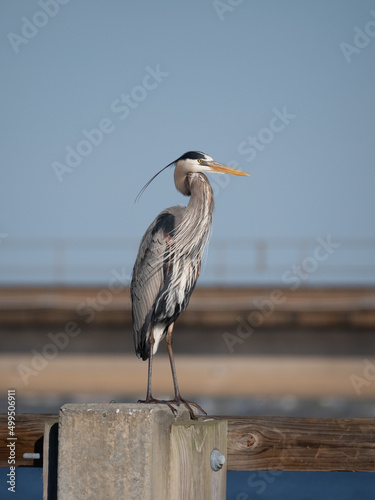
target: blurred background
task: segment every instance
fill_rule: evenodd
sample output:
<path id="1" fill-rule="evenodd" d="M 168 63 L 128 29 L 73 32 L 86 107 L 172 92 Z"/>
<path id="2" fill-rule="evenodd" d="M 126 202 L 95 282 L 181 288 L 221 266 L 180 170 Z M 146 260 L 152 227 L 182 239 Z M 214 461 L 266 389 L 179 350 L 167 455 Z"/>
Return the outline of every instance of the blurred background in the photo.
<path id="1" fill-rule="evenodd" d="M 375 184 L 374 151 L 375 2 L 349 2 L 248 1 L 76 2 L 21 0 L 15 3 L 2 2 L 0 55 L 2 59 L 1 99 L 0 268 L 0 392 L 17 389 L 17 412 L 56 413 L 65 402 L 135 401 L 145 396 L 147 366 L 134 355 L 128 286 L 140 239 L 156 215 L 166 207 L 189 202 L 174 189 L 172 168 L 163 172 L 134 204 L 137 193 L 156 172 L 188 150 L 202 150 L 218 161 L 249 171 L 251 177 L 210 176 L 216 203 L 212 235 L 197 287 L 187 310 L 176 323 L 174 343 L 181 394 L 198 402 L 210 415 L 375 416 Z M 172 384 L 165 349 L 161 347 L 155 360 L 153 391 L 159 397 L 172 396 Z M 6 411 L 5 396 L 0 403 L 1 412 Z"/>

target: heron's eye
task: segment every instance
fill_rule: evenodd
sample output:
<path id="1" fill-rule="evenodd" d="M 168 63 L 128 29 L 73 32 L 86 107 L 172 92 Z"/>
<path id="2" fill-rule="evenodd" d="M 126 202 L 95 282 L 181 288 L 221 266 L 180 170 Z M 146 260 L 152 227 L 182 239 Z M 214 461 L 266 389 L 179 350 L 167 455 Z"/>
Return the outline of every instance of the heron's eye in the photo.
<path id="1" fill-rule="evenodd" d="M 200 164 L 204 162 L 203 161 L 200 157 L 198 160 L 198 164 L 199 162 Z"/>

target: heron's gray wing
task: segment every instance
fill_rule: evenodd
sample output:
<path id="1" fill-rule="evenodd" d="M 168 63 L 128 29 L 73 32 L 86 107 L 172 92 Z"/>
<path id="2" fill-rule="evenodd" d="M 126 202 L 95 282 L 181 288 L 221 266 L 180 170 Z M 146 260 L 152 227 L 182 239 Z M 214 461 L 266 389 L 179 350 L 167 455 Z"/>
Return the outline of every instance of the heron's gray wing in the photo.
<path id="1" fill-rule="evenodd" d="M 160 214 L 149 227 L 146 232 L 141 241 L 137 257 L 133 270 L 131 285 L 132 314 L 133 318 L 134 338 L 135 348 L 138 355 L 144 357 L 144 349 L 148 350 L 147 346 L 151 327 L 151 319 L 155 302 L 162 286 L 164 282 L 164 265 L 170 251 L 168 243 L 173 232 L 175 221 L 174 215 L 167 211 Z"/>

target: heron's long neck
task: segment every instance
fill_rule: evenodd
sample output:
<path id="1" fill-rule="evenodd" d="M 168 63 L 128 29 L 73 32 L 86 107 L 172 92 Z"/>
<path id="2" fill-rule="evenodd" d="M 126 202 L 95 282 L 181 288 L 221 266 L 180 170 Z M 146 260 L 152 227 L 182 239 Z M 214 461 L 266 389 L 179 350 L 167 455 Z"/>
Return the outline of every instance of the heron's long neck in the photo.
<path id="1" fill-rule="evenodd" d="M 201 256 L 209 236 L 214 206 L 213 192 L 208 180 L 204 174 L 200 173 L 189 174 L 190 191 L 191 197 L 183 215 L 180 235 L 182 235 L 184 240 L 183 244 L 189 253 L 193 253 L 198 259 Z"/>
<path id="2" fill-rule="evenodd" d="M 206 176 L 201 173 L 191 175 L 190 187 L 191 195 L 186 211 L 193 220 L 199 225 L 208 224 L 210 227 L 212 220 L 212 215 L 214 207 L 213 192 L 210 184 Z"/>

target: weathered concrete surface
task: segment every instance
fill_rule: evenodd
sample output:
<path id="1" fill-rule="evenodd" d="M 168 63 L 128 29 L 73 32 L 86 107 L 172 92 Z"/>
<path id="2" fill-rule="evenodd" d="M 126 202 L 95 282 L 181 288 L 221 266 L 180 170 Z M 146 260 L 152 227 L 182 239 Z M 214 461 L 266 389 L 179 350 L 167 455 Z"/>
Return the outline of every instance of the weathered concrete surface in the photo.
<path id="1" fill-rule="evenodd" d="M 165 499 L 168 488 L 170 441 L 170 428 L 172 423 L 190 418 L 186 408 L 179 408 L 176 419 L 166 405 L 125 404 L 109 403 L 107 404 L 67 404 L 60 409 L 58 475 L 58 500 L 118 500 L 123 499 L 130 500 Z"/>

